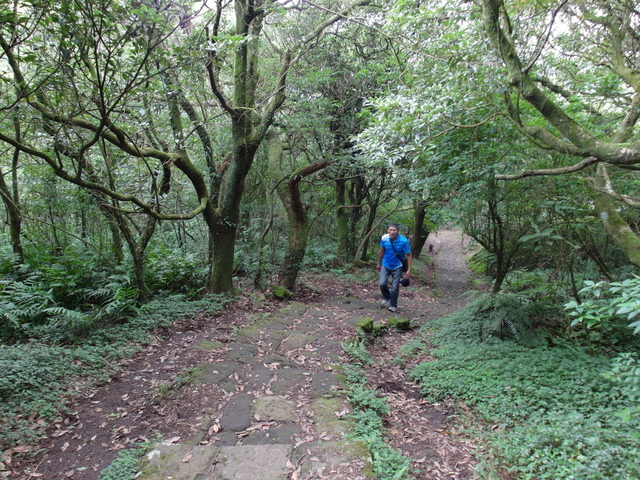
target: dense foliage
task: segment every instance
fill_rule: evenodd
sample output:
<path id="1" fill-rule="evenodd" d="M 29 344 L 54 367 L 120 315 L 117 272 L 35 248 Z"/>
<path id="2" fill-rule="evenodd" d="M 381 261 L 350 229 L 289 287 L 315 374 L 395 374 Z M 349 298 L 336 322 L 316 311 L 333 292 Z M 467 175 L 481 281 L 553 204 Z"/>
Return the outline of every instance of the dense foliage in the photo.
<path id="1" fill-rule="evenodd" d="M 81 395 L 86 388 L 109 379 L 118 369 L 118 360 L 132 355 L 170 326 L 197 313 L 214 314 L 224 307 L 225 298 L 211 296 L 196 300 L 189 300 L 183 296 L 175 295 L 157 299 L 143 306 L 126 323 L 97 325 L 92 326 L 90 333 L 71 337 L 69 330 L 62 325 L 46 325 L 38 334 L 38 340 L 10 345 L 0 345 L 0 412 L 0 445 L 5 447 L 38 439 L 43 433 L 48 421 L 54 420 L 63 412 L 72 396 Z"/>
<path id="2" fill-rule="evenodd" d="M 621 432 L 637 418 L 637 340 L 627 323 L 637 328 L 640 206 L 638 197 L 640 70 L 640 15 L 632 2 L 622 0 L 514 1 L 510 0 L 344 1 L 301 2 L 250 0 L 227 2 L 96 0 L 11 0 L 0 3 L 0 192 L 5 214 L 0 230 L 0 382 L 3 442 L 11 443 L 38 432 L 26 423 L 56 416 L 55 396 L 82 370 L 98 380 L 108 373 L 104 359 L 124 355 L 133 339 L 182 315 L 179 311 L 163 320 L 147 315 L 150 300 L 194 307 L 205 297 L 251 285 L 268 295 L 278 286 L 296 292 L 299 272 L 373 263 L 386 221 L 400 222 L 417 257 L 428 234 L 448 224 L 464 231 L 481 250 L 473 259 L 474 270 L 490 281 L 493 295 L 476 304 L 448 341 L 468 343 L 473 361 L 455 355 L 442 337 L 444 372 L 419 372 L 442 384 L 442 396 L 456 395 L 476 404 L 482 415 L 501 417 L 511 436 L 522 430 L 488 390 L 511 394 L 501 399 L 527 409 L 532 419 L 565 415 L 584 427 L 584 438 L 594 438 L 586 417 L 608 425 L 604 410 L 562 409 L 578 401 L 564 392 L 554 401 L 549 389 L 562 390 L 575 380 L 555 375 L 541 352 L 563 365 L 576 364 L 586 403 L 609 402 L 621 411 Z M 557 421 L 512 449 L 496 448 L 498 456 L 525 475 L 547 475 L 547 456 L 520 466 L 526 444 L 542 453 Z M 458 362 L 482 365 L 496 382 L 465 392 L 454 390 L 454 371 L 475 383 L 480 373 L 458 369 Z M 564 452 L 557 463 L 569 470 L 587 467 L 617 475 L 630 475 L 624 459 L 615 473 L 606 450 L 600 467 Z M 523 368 L 538 364 L 538 374 L 489 362 L 490 351 Z M 585 354 L 617 357 L 605 380 L 596 374 L 603 360 Z M 528 378 L 550 378 L 541 400 Z M 576 342 L 581 353 L 566 348 L 565 342 Z"/>
<path id="3" fill-rule="evenodd" d="M 424 341 L 439 345 L 433 353 L 437 360 L 419 364 L 410 374 L 421 385 L 425 397 L 431 402 L 454 402 L 449 408 L 456 409 L 460 402 L 472 408 L 480 418 L 480 430 L 476 433 L 488 438 L 491 458 L 499 466 L 517 474 L 517 478 L 532 479 L 544 478 L 563 479 L 582 478 L 589 479 L 638 478 L 638 418 L 622 420 L 620 414 L 637 403 L 637 385 L 607 379 L 602 375 L 611 370 L 611 360 L 576 341 L 550 337 L 543 331 L 530 331 L 527 342 L 518 341 L 517 331 L 531 329 L 531 325 L 518 325 L 518 319 L 523 318 L 522 305 L 500 296 L 494 299 L 478 298 L 466 308 L 428 327 L 423 333 Z M 499 318 L 510 326 L 505 330 L 492 328 L 493 334 L 486 335 L 487 323 Z M 420 343 L 415 341 L 405 352 L 420 351 Z M 528 308 L 529 323 L 537 317 L 535 310 Z M 618 336 L 628 337 L 632 332 L 618 332 Z"/>

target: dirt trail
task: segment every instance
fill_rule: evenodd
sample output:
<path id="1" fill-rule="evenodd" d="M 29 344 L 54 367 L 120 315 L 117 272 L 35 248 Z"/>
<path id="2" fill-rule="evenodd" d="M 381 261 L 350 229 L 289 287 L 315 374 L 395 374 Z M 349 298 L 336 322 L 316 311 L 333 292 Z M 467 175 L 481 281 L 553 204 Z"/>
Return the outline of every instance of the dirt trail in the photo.
<path id="1" fill-rule="evenodd" d="M 416 331 L 406 333 L 396 332 L 376 340 L 372 346 L 371 351 L 376 361 L 368 370 L 369 382 L 386 397 L 391 407 L 386 433 L 393 446 L 412 459 L 412 472 L 419 472 L 415 477 L 421 480 L 472 479 L 475 461 L 470 452 L 475 446 L 471 441 L 457 432 L 442 405 L 431 405 L 423 400 L 419 387 L 407 379 L 407 373 L 418 363 L 431 360 L 428 352 L 409 356 L 406 361 L 399 362 L 398 358 L 404 358 L 402 348 L 416 336 Z M 409 299 L 405 312 L 416 325 L 422 325 L 434 319 L 441 318 L 463 306 L 467 300 L 464 294 L 472 288 L 469 282 L 471 276 L 464 259 L 469 255 L 468 240 L 455 231 L 442 231 L 428 238 L 424 253 L 432 256 L 434 261 L 433 281 L 428 290 L 437 295 L 426 300 L 420 297 Z"/>
<path id="2" fill-rule="evenodd" d="M 162 439 L 140 479 L 221 480 L 320 479 L 359 480 L 369 468 L 367 453 L 358 442 L 349 441 L 348 403 L 337 370 L 346 359 L 340 345 L 356 334 L 356 325 L 364 316 L 383 323 L 392 315 L 410 319 L 415 326 L 443 316 L 464 304 L 462 293 L 469 289 L 464 259 L 468 249 L 457 232 L 443 231 L 428 239 L 423 255 L 435 258 L 435 270 L 427 269 L 413 279 L 412 286 L 402 290 L 396 315 L 380 308 L 376 274 L 372 269 L 360 283 L 308 278 L 304 281 L 318 290 L 303 302 L 275 303 L 260 299 L 243 299 L 215 318 L 196 317 L 177 326 L 168 338 L 151 345 L 123 365 L 122 373 L 105 385 L 93 389 L 71 408 L 72 414 L 53 425 L 39 455 L 30 461 L 14 462 L 10 479 L 97 480 L 100 471 L 112 462 L 118 452 L 139 441 Z M 375 343 L 372 351 L 378 367 L 370 370 L 371 382 L 388 398 L 392 408 L 388 432 L 395 446 L 411 457 L 421 479 L 469 479 L 473 464 L 468 442 L 450 430 L 445 414 L 436 406 L 426 405 L 404 374 L 409 365 L 393 365 L 400 346 L 410 340 L 412 333 L 387 335 Z"/>

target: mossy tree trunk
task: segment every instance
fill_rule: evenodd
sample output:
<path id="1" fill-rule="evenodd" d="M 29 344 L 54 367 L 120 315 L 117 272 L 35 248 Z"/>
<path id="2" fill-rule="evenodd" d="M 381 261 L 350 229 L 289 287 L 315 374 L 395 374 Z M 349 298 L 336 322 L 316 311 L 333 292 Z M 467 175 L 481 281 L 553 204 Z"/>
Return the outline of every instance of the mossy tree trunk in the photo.
<path id="1" fill-rule="evenodd" d="M 548 168 L 523 169 L 520 173 L 495 175 L 498 180 L 515 180 L 530 176 L 571 175 L 597 164 L 593 185 L 596 191 L 595 206 L 606 230 L 614 241 L 635 265 L 640 265 L 640 239 L 616 208 L 614 201 L 620 201 L 631 207 L 640 209 L 640 200 L 629 195 L 618 194 L 606 171 L 613 166 L 625 170 L 637 170 L 640 163 L 640 143 L 635 132 L 640 116 L 640 74 L 634 61 L 636 49 L 635 34 L 629 19 L 636 15 L 634 2 L 605 2 L 615 15 L 601 15 L 602 5 L 586 3 L 578 9 L 561 9 L 576 26 L 568 35 L 580 35 L 580 42 L 561 42 L 555 45 L 554 58 L 572 58 L 576 56 L 576 45 L 581 57 L 592 65 L 595 72 L 602 67 L 615 78 L 620 90 L 610 91 L 603 95 L 585 96 L 583 100 L 570 89 L 575 73 L 572 69 L 573 62 L 555 62 L 564 68 L 557 70 L 553 83 L 547 78 L 538 77 L 534 72 L 545 71 L 543 49 L 551 46 L 550 42 L 541 43 L 532 63 L 527 64 L 523 59 L 530 57 L 530 51 L 515 37 L 514 32 L 523 35 L 522 26 L 513 22 L 521 15 L 508 15 L 517 8 L 501 0 L 479 0 L 487 39 L 503 61 L 505 86 L 504 100 L 507 112 L 522 135 L 540 147 L 563 154 L 574 163 Z M 617 116 L 597 111 L 596 105 L 605 105 L 614 95 L 626 99 L 618 105 Z M 591 58 L 581 53 L 596 48 L 600 54 Z M 534 108 L 524 116 L 521 99 Z M 562 12 L 559 8 L 548 12 L 554 18 Z M 534 120 L 529 114 L 536 110 L 540 117 Z M 608 140 L 601 132 L 615 132 Z M 587 118 L 599 118 L 598 122 L 590 123 Z M 590 66 L 582 66 L 581 71 L 588 71 Z M 555 101 L 559 93 L 562 101 Z M 592 35 L 581 35 L 588 30 Z"/>
<path id="2" fill-rule="evenodd" d="M 304 178 L 327 167 L 331 162 L 317 162 L 300 167 L 290 174 L 283 174 L 282 169 L 283 144 L 275 132 L 269 132 L 269 158 L 271 171 L 275 174 L 277 183 L 277 191 L 287 214 L 289 225 L 289 234 L 286 253 L 278 274 L 280 284 L 288 290 L 292 290 L 297 280 L 306 251 L 309 229 L 307 211 L 302 199 L 300 184 Z"/>
<path id="3" fill-rule="evenodd" d="M 21 240 L 21 230 L 22 220 L 17 185 L 17 160 L 20 152 L 16 150 L 13 157 L 12 168 L 12 185 L 10 188 L 6 181 L 4 172 L 0 171 L 0 193 L 7 213 L 12 250 L 15 257 L 15 263 L 20 264 L 24 262 L 24 253 Z"/>
<path id="4" fill-rule="evenodd" d="M 347 260 L 347 246 L 349 235 L 349 219 L 345 205 L 346 205 L 346 180 L 342 178 L 338 178 L 335 182 L 336 219 L 336 233 L 337 243 L 336 256 L 341 261 Z"/>
<path id="5" fill-rule="evenodd" d="M 415 231 L 411 243 L 412 256 L 415 258 L 419 258 L 425 243 L 430 232 L 427 228 L 425 221 L 427 210 L 427 205 L 419 203 L 417 203 L 414 208 L 414 219 Z"/>
<path id="6" fill-rule="evenodd" d="M 594 181 L 596 192 L 595 207 L 606 230 L 612 238 L 615 243 L 626 255 L 633 264 L 640 266 L 640 240 L 636 232 L 634 232 L 626 221 L 618 212 L 611 196 L 606 193 L 607 173 L 607 168 L 605 164 L 598 164 L 597 171 Z"/>

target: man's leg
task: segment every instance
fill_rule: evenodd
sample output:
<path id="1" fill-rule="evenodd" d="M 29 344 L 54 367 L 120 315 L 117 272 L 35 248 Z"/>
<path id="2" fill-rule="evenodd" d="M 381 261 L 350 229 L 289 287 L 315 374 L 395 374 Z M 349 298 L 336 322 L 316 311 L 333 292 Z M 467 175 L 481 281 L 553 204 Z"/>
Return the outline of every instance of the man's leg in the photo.
<path id="1" fill-rule="evenodd" d="M 388 281 L 391 271 L 389 270 L 383 265 L 380 270 L 379 275 L 379 284 L 380 290 L 383 296 L 383 305 L 387 305 L 391 298 L 391 294 L 389 290 Z"/>
<path id="2" fill-rule="evenodd" d="M 399 292 L 399 287 L 402 276 L 402 268 L 398 268 L 390 271 L 392 278 L 392 283 L 390 295 L 390 308 L 397 308 Z"/>

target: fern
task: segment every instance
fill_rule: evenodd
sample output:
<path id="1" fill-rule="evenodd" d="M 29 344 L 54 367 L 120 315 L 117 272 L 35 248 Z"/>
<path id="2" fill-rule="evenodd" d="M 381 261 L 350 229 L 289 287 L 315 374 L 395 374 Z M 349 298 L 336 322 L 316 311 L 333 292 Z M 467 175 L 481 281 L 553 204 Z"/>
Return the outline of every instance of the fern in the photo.
<path id="1" fill-rule="evenodd" d="M 41 285 L 32 278 L 24 282 L 12 281 L 6 281 L 0 282 L 2 285 L 2 294 L 0 297 L 0 307 L 5 314 L 9 314 L 15 323 L 22 324 L 26 323 L 37 324 L 45 323 L 47 316 L 45 310 L 50 307 L 55 305 L 53 297 L 52 289 L 44 290 Z"/>

